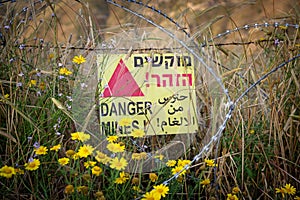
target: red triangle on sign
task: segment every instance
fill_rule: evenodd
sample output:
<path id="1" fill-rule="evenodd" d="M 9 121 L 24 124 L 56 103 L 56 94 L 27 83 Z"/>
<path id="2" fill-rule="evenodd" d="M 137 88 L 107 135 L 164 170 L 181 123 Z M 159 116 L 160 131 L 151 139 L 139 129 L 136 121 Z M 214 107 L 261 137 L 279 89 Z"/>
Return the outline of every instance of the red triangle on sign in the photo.
<path id="1" fill-rule="evenodd" d="M 104 90 L 102 94 L 102 97 L 122 97 L 127 96 L 125 97 L 140 96 L 144 96 L 144 95 L 140 88 L 126 66 L 122 59 L 120 59 L 120 61 L 117 66 L 111 78 L 108 83 L 108 85 Z"/>

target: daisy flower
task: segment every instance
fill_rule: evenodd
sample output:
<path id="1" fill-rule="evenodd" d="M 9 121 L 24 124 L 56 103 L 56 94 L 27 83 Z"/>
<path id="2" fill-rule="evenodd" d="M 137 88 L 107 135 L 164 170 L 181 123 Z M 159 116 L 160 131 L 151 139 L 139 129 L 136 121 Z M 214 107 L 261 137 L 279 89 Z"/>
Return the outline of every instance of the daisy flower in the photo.
<path id="1" fill-rule="evenodd" d="M 120 159 L 116 157 L 114 158 L 110 161 L 110 167 L 118 170 L 124 170 L 126 167 L 128 163 L 127 163 L 126 159 L 123 158 L 123 157 Z"/>
<path id="2" fill-rule="evenodd" d="M 16 173 L 15 169 L 12 167 L 10 167 L 6 165 L 1 168 L 0 169 L 0 176 L 8 178 L 11 178 L 13 174 L 14 176 Z"/>
<path id="3" fill-rule="evenodd" d="M 78 55 L 80 56 L 74 56 L 74 59 L 73 57 L 72 62 L 76 63 L 77 64 L 81 64 L 87 61 L 86 60 L 82 55 Z"/>

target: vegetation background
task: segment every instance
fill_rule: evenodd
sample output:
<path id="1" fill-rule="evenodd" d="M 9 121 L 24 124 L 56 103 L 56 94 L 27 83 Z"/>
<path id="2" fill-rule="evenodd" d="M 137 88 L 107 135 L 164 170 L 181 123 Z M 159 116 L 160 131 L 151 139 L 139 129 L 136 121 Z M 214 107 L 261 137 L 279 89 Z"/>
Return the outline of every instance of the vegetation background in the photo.
<path id="1" fill-rule="evenodd" d="M 115 1 L 125 7 L 133 10 L 167 29 L 176 27 L 170 20 L 144 5 L 159 9 L 183 27 L 199 45 L 204 44 L 204 48 L 211 58 L 232 100 L 239 100 L 226 126 L 219 143 L 214 145 L 202 158 L 190 166 L 187 174 L 171 181 L 168 186 L 169 192 L 165 199 L 218 199 L 300 199 L 300 130 L 300 97 L 300 74 L 299 61 L 300 37 L 299 32 L 300 2 L 296 0 L 280 1 L 273 0 L 249 1 L 183 1 L 158 0 L 154 1 L 144 1 L 142 6 L 129 1 Z M 146 198 L 145 194 L 152 190 L 154 186 L 162 183 L 173 175 L 171 168 L 164 165 L 156 173 L 157 179 L 149 174 L 127 174 L 121 184 L 116 183 L 117 178 L 122 178 L 121 171 L 113 168 L 99 158 L 99 152 L 77 160 L 69 154 L 68 150 L 79 152 L 84 143 L 73 138 L 71 134 L 78 131 L 68 108 L 72 106 L 72 88 L 78 84 L 75 79 L 82 63 L 71 61 L 76 56 L 88 57 L 93 48 L 112 35 L 131 28 L 151 27 L 146 21 L 131 14 L 104 1 L 77 1 L 73 0 L 51 1 L 29 1 L 2 1 L 0 9 L 0 163 L 1 170 L 0 189 L 3 199 L 123 199 Z M 199 138 L 181 160 L 192 160 L 202 149 L 200 132 Z M 240 99 L 241 94 L 264 75 L 278 67 L 275 71 Z M 33 159 L 39 159 L 40 163 L 34 171 L 27 169 Z M 89 161 L 97 162 L 97 166 L 101 167 L 101 173 L 97 175 L 93 166 L 86 166 Z M 69 156 L 69 164 L 63 164 L 57 160 Z M 37 155 L 42 145 L 48 149 L 44 154 Z M 211 100 L 203 98 L 203 102 L 208 108 Z M 118 138 L 118 142 L 124 142 L 127 148 L 128 141 Z M 57 145 L 61 145 L 58 150 L 49 150 Z M 210 158 L 218 165 L 211 164 Z M 4 167 L 13 166 L 13 170 Z M 242 27 L 235 32 L 235 27 Z M 254 24 L 261 24 L 257 28 Z"/>

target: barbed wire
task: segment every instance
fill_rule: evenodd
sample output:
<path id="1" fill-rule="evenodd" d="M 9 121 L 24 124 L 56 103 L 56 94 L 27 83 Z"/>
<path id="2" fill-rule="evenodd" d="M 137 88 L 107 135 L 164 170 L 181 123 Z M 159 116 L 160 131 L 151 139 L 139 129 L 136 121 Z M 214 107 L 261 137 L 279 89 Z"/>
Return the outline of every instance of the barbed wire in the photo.
<path id="1" fill-rule="evenodd" d="M 286 29 L 291 27 L 297 29 L 299 29 L 300 25 L 298 24 L 293 24 L 276 22 L 272 23 L 264 22 L 265 23 L 261 23 L 247 24 L 243 26 L 234 28 L 235 29 L 229 29 L 222 33 L 217 34 L 216 36 L 211 38 L 211 39 L 207 41 L 208 43 L 220 38 L 242 30 L 248 30 L 252 28 L 265 28 L 270 27 Z M 202 47 L 204 47 L 208 44 L 205 42 L 200 45 Z"/>
<path id="2" fill-rule="evenodd" d="M 172 18 L 170 17 L 165 13 L 160 10 L 155 8 L 154 6 L 150 6 L 146 4 L 142 3 L 144 2 L 133 0 L 127 0 L 127 2 L 132 3 L 134 3 L 149 9 L 157 13 L 162 16 L 169 21 L 174 24 L 175 24 L 176 27 L 188 36 L 189 39 L 190 37 L 190 33 L 189 33 L 185 30 L 186 28 L 181 26 L 181 25 Z"/>
<path id="3" fill-rule="evenodd" d="M 190 163 L 186 165 L 183 169 L 167 180 L 163 182 L 163 184 L 168 185 L 170 181 L 177 178 L 182 172 L 189 169 L 192 164 L 200 159 L 201 159 L 202 155 L 203 154 L 208 151 L 212 144 L 217 141 L 220 136 L 221 138 L 222 133 L 226 126 L 227 122 L 231 117 L 234 110 L 236 106 L 243 97 L 249 93 L 249 91 L 259 84 L 270 75 L 283 67 L 291 62 L 295 61 L 296 60 L 300 57 L 300 54 L 299 54 L 280 64 L 264 75 L 258 80 L 244 91 L 230 106 L 229 110 L 222 124 L 219 128 L 217 132 L 211 139 L 208 143 L 208 144 L 203 147 L 202 151 L 201 151 L 194 157 Z"/>
<path id="4" fill-rule="evenodd" d="M 195 53 L 193 49 L 189 48 L 184 42 L 180 40 L 173 34 L 167 30 L 163 27 L 157 24 L 151 20 L 146 18 L 142 15 L 111 0 L 107 0 L 107 2 L 124 10 L 144 20 L 167 34 L 172 38 L 178 42 L 188 51 L 195 56 L 198 61 L 204 65 L 213 76 L 216 80 L 222 89 L 225 95 L 227 96 L 228 100 L 227 106 L 230 108 L 225 117 L 225 118 L 215 134 L 214 134 L 210 140 L 201 150 L 196 156 L 194 156 L 190 163 L 184 166 L 182 170 L 176 173 L 171 177 L 163 182 L 164 185 L 168 185 L 171 181 L 178 178 L 182 172 L 188 170 L 191 166 L 194 163 L 201 159 L 204 153 L 207 153 L 212 145 L 220 139 L 228 121 L 231 117 L 234 110 L 238 102 L 252 89 L 259 84 L 271 74 L 278 70 L 287 64 L 299 58 L 300 54 L 297 55 L 287 61 L 284 62 L 279 65 L 271 70 L 271 71 L 267 73 L 249 87 L 234 101 L 233 103 L 228 95 L 228 91 L 222 83 L 219 77 L 215 73 L 212 68 L 207 65 L 199 55 Z M 220 34 L 208 41 L 209 42 L 213 40 L 243 29 L 256 28 L 263 26 L 268 27 L 270 23 L 264 23 L 262 24 L 247 25 L 240 28 L 236 28 L 231 31 L 230 30 Z M 277 27 L 280 25 L 276 22 L 273 27 Z M 205 44 L 201 44 L 201 47 L 207 46 L 206 42 Z M 299 28 L 298 24 L 291 27 Z M 286 23 L 285 27 L 289 27 L 290 25 Z M 143 197 L 139 197 L 135 199 L 139 199 Z M 155 9 L 152 10 L 156 11 Z"/>
<path id="5" fill-rule="evenodd" d="M 7 3 L 9 2 L 14 3 L 17 1 L 15 0 L 2 0 L 4 1 L 0 1 L 0 6 L 2 6 L 2 4 Z"/>
<path id="6" fill-rule="evenodd" d="M 275 67 L 252 84 L 234 101 L 232 101 L 228 93 L 228 89 L 224 85 L 221 80 L 210 66 L 208 66 L 200 56 L 192 49 L 197 47 L 195 46 L 189 46 L 183 41 L 178 38 L 171 32 L 165 28 L 159 25 L 153 21 L 134 11 L 119 4 L 114 1 L 110 0 L 106 0 L 108 3 L 118 7 L 138 17 L 161 30 L 182 45 L 182 47 L 176 47 L 179 49 L 185 48 L 188 51 L 195 56 L 198 61 L 203 64 L 205 68 L 209 71 L 218 83 L 222 89 L 227 98 L 227 105 L 228 111 L 226 114 L 225 118 L 219 127 L 217 131 L 212 137 L 208 143 L 195 155 L 189 164 L 185 165 L 183 169 L 175 174 L 171 177 L 163 182 L 163 184 L 168 185 L 172 180 L 177 179 L 182 172 L 189 169 L 192 164 L 200 160 L 203 156 L 203 154 L 207 153 L 212 146 L 214 144 L 219 141 L 225 128 L 227 123 L 230 119 L 237 105 L 243 97 L 247 95 L 250 91 L 258 85 L 262 83 L 262 81 L 275 72 L 285 66 L 289 63 L 299 59 L 300 54 L 297 55 L 282 63 Z M 221 43 L 209 44 L 210 42 L 214 42 L 214 40 L 224 37 L 233 33 L 243 30 L 248 30 L 254 28 L 265 28 L 269 27 L 280 28 L 292 28 L 299 29 L 299 24 L 293 24 L 285 23 L 283 24 L 278 22 L 270 23 L 264 22 L 266 23 L 258 23 L 246 25 L 229 30 L 219 34 L 204 42 L 199 45 L 201 47 L 215 46 L 236 45 L 247 45 L 254 44 L 260 42 L 265 42 L 274 41 L 273 39 L 269 40 L 266 39 L 262 40 L 243 42 L 237 42 Z M 152 6 L 146 5 L 141 2 L 133 0 L 127 0 L 127 2 L 137 4 L 145 7 L 152 10 L 167 19 L 171 22 L 176 25 L 176 27 L 186 34 L 190 39 L 190 34 L 178 23 L 170 17 Z M 108 50 L 110 49 L 98 48 L 75 47 L 57 46 L 53 46 L 49 48 L 61 48 L 94 51 L 101 50 Z M 133 51 L 137 51 L 166 50 L 172 50 L 169 48 L 145 48 L 143 49 L 133 49 Z M 40 48 L 47 47 L 44 45 L 26 45 L 25 43 L 24 48 Z M 16 0 L 9 0 L 0 2 L 0 7 L 2 3 L 12 2 L 16 2 Z M 20 13 L 26 12 L 28 8 L 24 7 Z M 44 1 L 36 1 L 36 3 L 40 3 Z M 121 50 L 128 51 L 128 49 L 118 49 Z M 141 197 L 136 198 L 140 199 Z"/>

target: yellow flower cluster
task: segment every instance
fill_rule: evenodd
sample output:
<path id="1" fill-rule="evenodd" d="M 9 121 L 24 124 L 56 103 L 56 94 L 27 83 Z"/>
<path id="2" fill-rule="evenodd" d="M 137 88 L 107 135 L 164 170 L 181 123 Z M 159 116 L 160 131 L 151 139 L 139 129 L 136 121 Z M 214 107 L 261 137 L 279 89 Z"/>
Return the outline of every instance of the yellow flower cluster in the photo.
<path id="1" fill-rule="evenodd" d="M 116 184 L 122 184 L 126 182 L 129 178 L 129 175 L 124 172 L 120 172 L 119 175 L 119 176 L 115 181 Z"/>
<path id="2" fill-rule="evenodd" d="M 72 73 L 68 68 L 64 67 L 63 67 L 59 69 L 59 74 L 62 75 L 66 75 L 67 76 L 72 74 Z"/>
<path id="3" fill-rule="evenodd" d="M 21 168 L 16 168 L 9 166 L 6 165 L 0 168 L 0 176 L 7 178 L 12 178 L 13 175 L 22 174 L 24 174 L 24 170 L 20 169 Z"/>
<path id="4" fill-rule="evenodd" d="M 148 156 L 146 152 L 142 152 L 138 153 L 132 153 L 132 158 L 131 156 L 132 160 L 138 160 L 147 159 Z"/>
<path id="5" fill-rule="evenodd" d="M 284 199 L 285 195 L 285 194 L 294 195 L 295 195 L 296 191 L 296 188 L 290 184 L 286 184 L 284 187 L 276 188 L 275 189 L 276 193 L 280 193 Z"/>
<path id="6" fill-rule="evenodd" d="M 92 155 L 93 152 L 95 148 L 94 148 L 90 145 L 84 145 L 80 147 L 77 153 L 77 155 L 81 158 L 86 158 L 91 155 Z"/>
<path id="7" fill-rule="evenodd" d="M 96 154 L 95 159 L 99 162 L 105 164 L 109 163 L 111 160 L 111 158 L 105 154 L 99 151 L 96 151 Z"/>
<path id="8" fill-rule="evenodd" d="M 232 193 L 228 194 L 227 195 L 227 199 L 225 200 L 238 200 L 238 197 L 234 194 L 230 194 Z"/>
<path id="9" fill-rule="evenodd" d="M 149 176 L 149 180 L 150 178 L 151 182 L 156 182 L 158 180 L 158 176 L 154 173 L 150 173 Z"/>
<path id="10" fill-rule="evenodd" d="M 84 167 L 87 169 L 91 167 L 93 167 L 97 164 L 96 163 L 95 161 L 87 161 L 85 162 L 84 163 Z"/>
<path id="11" fill-rule="evenodd" d="M 73 140 L 77 140 L 83 142 L 84 142 L 90 139 L 90 135 L 88 134 L 83 133 L 85 132 L 76 132 L 71 134 L 71 139 Z"/>
<path id="12" fill-rule="evenodd" d="M 160 200 L 161 198 L 166 196 L 166 193 L 167 195 L 169 191 L 169 187 L 163 184 L 159 184 L 161 185 L 154 186 L 154 189 L 152 191 L 148 192 L 143 196 L 142 200 Z"/>
<path id="13" fill-rule="evenodd" d="M 227 196 L 226 200 L 238 200 L 238 197 L 235 195 L 240 192 L 238 191 L 240 191 L 238 187 L 233 187 L 232 189 L 232 193 L 227 194 Z"/>
<path id="14" fill-rule="evenodd" d="M 59 143 L 58 145 L 56 145 L 50 148 L 50 151 L 54 151 L 58 152 L 60 150 L 61 146 Z"/>
<path id="15" fill-rule="evenodd" d="M 107 149 L 112 152 L 115 153 L 124 152 L 125 148 L 125 147 L 126 146 L 121 143 L 110 143 L 107 145 Z"/>
<path id="16" fill-rule="evenodd" d="M 171 169 L 173 170 L 171 170 L 173 175 L 179 173 L 180 173 L 179 176 L 181 176 L 185 174 L 186 172 L 187 171 L 183 168 L 191 162 L 190 160 L 184 160 L 180 159 L 177 161 L 177 165 L 176 166 L 176 161 L 172 160 L 169 162 L 168 160 L 167 165 L 168 166 L 173 166 L 175 167 Z"/>
<path id="17" fill-rule="evenodd" d="M 205 186 L 210 184 L 210 182 L 211 184 L 210 179 L 207 178 L 203 180 L 199 183 L 204 186 L 201 187 L 205 187 Z"/>
<path id="18" fill-rule="evenodd" d="M 117 141 L 118 137 L 119 136 L 114 136 L 116 135 L 112 136 L 109 136 L 106 138 L 108 142 L 112 143 Z"/>
<path id="19" fill-rule="evenodd" d="M 14 175 L 19 174 L 24 174 L 24 170 L 17 168 L 11 167 L 6 165 L 1 168 L 0 169 L 0 176 L 8 178 L 10 178 Z M 38 169 L 41 164 L 40 160 L 38 159 L 36 159 L 30 158 L 28 162 L 24 164 L 25 169 L 30 171 L 34 171 Z M 37 147 L 33 150 L 35 154 L 35 155 L 39 156 L 43 155 L 47 155 L 48 151 L 48 148 L 42 145 Z M 62 158 L 58 160 L 59 164 L 63 166 L 69 163 L 69 159 L 67 158 Z M 55 145 L 50 148 L 50 151 L 54 151 L 58 152 L 61 147 L 60 143 L 59 145 Z"/>
<path id="20" fill-rule="evenodd" d="M 89 194 L 88 193 L 89 188 L 86 186 L 78 186 L 77 188 L 76 186 L 76 191 L 79 193 L 81 193 L 85 195 Z M 75 190 L 74 186 L 69 184 L 69 185 L 66 186 L 64 192 L 66 194 L 71 194 L 75 192 Z"/>
<path id="21" fill-rule="evenodd" d="M 34 150 L 35 154 L 38 155 L 46 155 L 48 150 L 47 147 L 43 146 L 41 146 L 35 149 Z"/>

